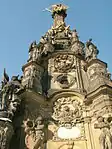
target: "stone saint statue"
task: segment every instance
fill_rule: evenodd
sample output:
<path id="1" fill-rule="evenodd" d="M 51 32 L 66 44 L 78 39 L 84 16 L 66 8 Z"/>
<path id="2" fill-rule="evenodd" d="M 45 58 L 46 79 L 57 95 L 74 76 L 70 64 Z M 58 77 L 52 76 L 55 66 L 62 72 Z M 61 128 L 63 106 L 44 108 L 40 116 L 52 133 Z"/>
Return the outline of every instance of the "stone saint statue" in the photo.
<path id="1" fill-rule="evenodd" d="M 112 136 L 110 132 L 110 126 L 108 122 L 106 121 L 105 120 L 102 116 L 100 116 L 97 118 L 98 122 L 98 123 L 94 125 L 95 130 L 96 129 L 100 129 L 101 131 L 101 133 L 99 137 L 99 141 L 101 148 L 102 149 L 112 149 Z"/>
<path id="2" fill-rule="evenodd" d="M 72 32 L 72 43 L 78 41 L 79 39 L 78 40 L 78 35 L 76 30 L 75 28 Z"/>
<path id="3" fill-rule="evenodd" d="M 89 39 L 89 41 L 87 41 L 86 46 L 85 56 L 87 61 L 88 61 L 92 59 L 96 59 L 99 52 L 96 46 L 92 43 L 92 39 Z"/>
<path id="4" fill-rule="evenodd" d="M 35 41 L 32 43 L 31 44 L 29 48 L 29 60 L 27 61 L 34 61 L 38 60 L 39 62 L 41 55 L 39 49 L 37 47 L 36 41 Z"/>

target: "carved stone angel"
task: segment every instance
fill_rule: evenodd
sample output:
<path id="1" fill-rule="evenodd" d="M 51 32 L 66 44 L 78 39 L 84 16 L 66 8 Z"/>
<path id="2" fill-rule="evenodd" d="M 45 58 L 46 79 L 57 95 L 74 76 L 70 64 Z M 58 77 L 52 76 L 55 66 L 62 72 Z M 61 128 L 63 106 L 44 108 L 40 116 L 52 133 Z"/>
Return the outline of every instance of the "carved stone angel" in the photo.
<path id="1" fill-rule="evenodd" d="M 99 137 L 99 141 L 101 149 L 112 149 L 112 136 L 110 130 L 110 126 L 108 122 L 106 121 L 105 120 L 102 116 L 100 116 L 96 119 L 98 120 L 98 124 L 97 122 L 94 126 L 95 129 L 100 129 L 101 131 L 101 133 Z"/>

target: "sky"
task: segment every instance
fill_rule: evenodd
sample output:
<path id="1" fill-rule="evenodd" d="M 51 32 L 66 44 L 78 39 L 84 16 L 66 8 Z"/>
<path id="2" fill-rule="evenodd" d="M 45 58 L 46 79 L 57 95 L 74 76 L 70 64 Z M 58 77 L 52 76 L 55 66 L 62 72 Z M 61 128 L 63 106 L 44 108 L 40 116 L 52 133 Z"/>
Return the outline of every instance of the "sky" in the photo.
<path id="1" fill-rule="evenodd" d="M 100 52 L 98 58 L 103 61 L 108 63 L 109 70 L 112 74 L 112 0 L 1 0 L 0 3 L 0 80 L 2 77 L 2 72 L 5 67 L 9 76 L 15 75 L 22 74 L 22 70 L 21 69 L 23 65 L 27 62 L 28 56 L 28 50 L 31 43 L 35 40 L 38 42 L 42 35 L 44 35 L 47 31 L 47 30 L 51 28 L 53 21 L 51 14 L 47 11 L 42 11 L 47 8 L 53 4 L 56 4 L 62 2 L 69 7 L 68 11 L 68 15 L 66 19 L 66 24 L 71 26 L 71 29 L 76 29 L 81 41 L 85 43 L 89 38 L 92 38 L 94 43 L 97 47 Z"/>

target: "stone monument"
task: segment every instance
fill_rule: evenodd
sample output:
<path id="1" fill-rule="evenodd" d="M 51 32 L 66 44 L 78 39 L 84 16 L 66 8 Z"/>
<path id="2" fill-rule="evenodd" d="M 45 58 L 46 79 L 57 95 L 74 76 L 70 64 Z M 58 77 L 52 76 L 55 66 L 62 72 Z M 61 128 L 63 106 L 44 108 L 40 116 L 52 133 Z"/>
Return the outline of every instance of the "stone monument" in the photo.
<path id="1" fill-rule="evenodd" d="M 23 76 L 19 78 L 19 76 L 13 76 L 10 81 L 5 69 L 3 76 L 0 92 L 0 149 L 112 149 L 112 84 L 111 75 L 108 71 L 108 67 L 106 63 L 98 59 L 99 50 L 90 38 L 84 45 L 80 40 L 76 29 L 71 30 L 69 25 L 66 25 L 65 20 L 68 7 L 62 4 L 51 5 L 51 9 L 46 9 L 51 12 L 54 22 L 51 28 L 47 31 L 45 35 L 41 37 L 39 42 L 34 41 L 29 48 L 29 58 L 22 68 L 23 72 Z"/>

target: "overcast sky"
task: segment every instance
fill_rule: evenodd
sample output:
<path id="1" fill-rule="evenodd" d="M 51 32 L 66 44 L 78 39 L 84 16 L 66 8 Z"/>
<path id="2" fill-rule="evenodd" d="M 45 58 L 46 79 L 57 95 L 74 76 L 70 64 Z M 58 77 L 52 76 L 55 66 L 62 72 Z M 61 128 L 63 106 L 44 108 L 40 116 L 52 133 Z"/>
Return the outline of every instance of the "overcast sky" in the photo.
<path id="1" fill-rule="evenodd" d="M 39 42 L 40 37 L 45 34 L 52 24 L 52 18 L 49 12 L 43 10 L 53 4 L 60 2 L 59 0 L 1 0 L 0 3 L 0 79 L 2 74 L 4 66 L 6 68 L 8 73 L 10 76 L 15 75 L 22 74 L 21 68 L 23 64 L 25 64 L 28 58 L 28 49 L 31 42 L 35 40 Z M 64 3 L 69 6 L 68 15 L 66 20 L 66 24 L 71 26 L 71 29 L 77 28 L 76 29 L 79 35 L 81 41 L 86 42 L 90 38 L 92 38 L 94 43 L 95 43 L 100 52 L 99 57 L 102 60 L 108 63 L 109 70 L 112 74 L 112 0 L 63 0 Z"/>

